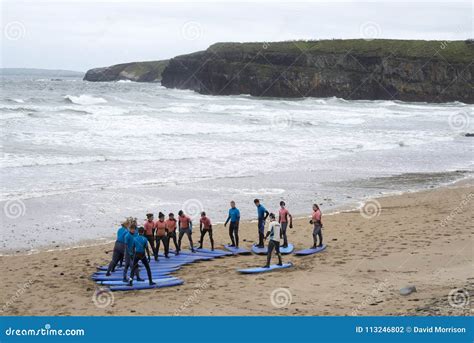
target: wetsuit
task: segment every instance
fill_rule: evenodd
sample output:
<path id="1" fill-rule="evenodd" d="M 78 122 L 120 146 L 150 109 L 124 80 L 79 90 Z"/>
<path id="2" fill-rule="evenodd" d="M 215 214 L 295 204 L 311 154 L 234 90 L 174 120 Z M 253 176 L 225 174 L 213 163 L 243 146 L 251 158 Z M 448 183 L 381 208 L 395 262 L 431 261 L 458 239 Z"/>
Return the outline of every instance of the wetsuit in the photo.
<path id="1" fill-rule="evenodd" d="M 151 271 L 148 260 L 146 256 L 145 251 L 147 250 L 148 240 L 145 236 L 139 235 L 134 238 L 133 246 L 134 254 L 133 264 L 130 275 L 130 284 L 132 284 L 133 276 L 138 268 L 139 260 L 145 266 L 150 284 L 152 283 L 152 276 Z"/>
<path id="2" fill-rule="evenodd" d="M 315 246 L 321 247 L 323 243 L 322 229 L 321 212 L 319 209 L 315 211 L 313 211 L 312 219 L 313 225 L 313 239 L 314 243 L 313 247 L 317 247 Z M 317 245 L 317 237 L 319 237 L 319 245 Z"/>
<path id="3" fill-rule="evenodd" d="M 231 246 L 235 246 L 238 247 L 239 245 L 239 236 L 238 234 L 240 218 L 240 213 L 239 209 L 235 208 L 230 208 L 228 217 L 225 223 L 225 226 L 230 220 L 229 231 L 229 236 L 231 240 Z"/>
<path id="4" fill-rule="evenodd" d="M 207 217 L 201 217 L 200 222 L 201 233 L 200 242 L 200 248 L 204 247 L 203 246 L 203 240 L 206 233 L 208 233 L 210 238 L 211 245 L 211 249 L 214 250 L 214 243 L 212 231 L 212 225 L 210 219 Z"/>
<path id="5" fill-rule="evenodd" d="M 157 259 L 157 254 L 155 248 L 154 236 L 155 230 L 155 222 L 153 221 L 146 220 L 143 225 L 143 226 L 145 229 L 145 236 L 147 239 L 149 243 L 152 250 L 153 256 L 154 254 L 155 259 Z"/>
<path id="6" fill-rule="evenodd" d="M 124 282 L 128 282 L 127 276 L 128 268 L 132 265 L 134 254 L 134 239 L 138 236 L 138 232 L 135 231 L 133 235 L 129 232 L 126 233 L 125 240 L 126 245 L 124 261 L 125 259 L 125 266 L 123 272 L 123 278 Z M 139 268 L 137 268 L 135 272 L 135 275 L 137 280 L 141 280 L 139 274 Z"/>
<path id="7" fill-rule="evenodd" d="M 288 245 L 287 235 L 286 230 L 287 230 L 288 222 L 289 211 L 285 208 L 280 208 L 279 213 L 279 221 L 281 225 L 282 236 L 283 238 L 283 243 L 282 247 L 285 247 L 285 249 Z"/>
<path id="8" fill-rule="evenodd" d="M 270 239 L 268 245 L 267 262 L 265 266 L 265 267 L 269 267 L 272 255 L 274 248 L 278 258 L 278 265 L 282 265 L 282 260 L 280 250 L 281 227 L 281 226 L 278 222 L 274 221 L 272 221 L 269 226 L 269 230 L 267 233 L 266 237 L 270 236 Z"/>
<path id="9" fill-rule="evenodd" d="M 117 234 L 117 238 L 114 247 L 112 259 L 108 267 L 108 269 L 106 275 L 109 276 L 112 270 L 114 270 L 118 262 L 124 257 L 125 251 L 125 236 L 128 232 L 127 228 L 123 226 L 122 226 L 118 229 Z"/>
<path id="10" fill-rule="evenodd" d="M 264 233 L 265 221 L 269 213 L 268 212 L 265 207 L 261 204 L 260 203 L 257 207 L 258 221 L 258 231 L 259 241 L 258 246 L 260 247 L 264 247 L 264 241 L 263 243 L 264 237 Z"/>
<path id="11" fill-rule="evenodd" d="M 182 250 L 181 249 L 181 245 L 182 237 L 186 234 L 190 243 L 191 249 L 194 252 L 194 248 L 192 239 L 191 218 L 187 216 L 180 216 L 179 219 L 179 228 L 178 247 L 178 251 Z"/>
<path id="12" fill-rule="evenodd" d="M 156 233 L 155 231 L 156 237 L 156 254 L 155 258 L 157 261 L 160 246 L 160 242 L 163 242 L 165 254 L 165 257 L 168 257 L 169 249 L 169 243 L 166 231 L 166 222 L 164 221 L 159 221 L 159 220 L 155 223 Z"/>
<path id="13" fill-rule="evenodd" d="M 178 247 L 176 233 L 176 220 L 172 220 L 168 219 L 167 221 L 166 219 L 166 225 L 168 232 L 167 236 L 168 240 L 168 250 L 169 248 L 171 239 L 173 240 L 175 247 L 176 252 L 178 252 Z"/>

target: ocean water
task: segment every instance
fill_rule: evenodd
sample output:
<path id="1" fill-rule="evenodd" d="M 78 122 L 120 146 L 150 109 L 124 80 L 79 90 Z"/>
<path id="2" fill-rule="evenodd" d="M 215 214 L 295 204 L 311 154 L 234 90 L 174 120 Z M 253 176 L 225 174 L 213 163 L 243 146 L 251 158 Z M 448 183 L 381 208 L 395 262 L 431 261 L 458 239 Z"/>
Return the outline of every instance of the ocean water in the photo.
<path id="1" fill-rule="evenodd" d="M 285 199 L 294 215 L 310 214 L 312 202 L 320 202 L 325 213 L 358 202 L 369 196 L 427 188 L 471 176 L 473 171 L 473 139 L 463 135 L 473 131 L 473 106 L 461 103 L 432 104 L 391 101 L 348 101 L 336 98 L 281 99 L 240 96 L 205 96 L 190 91 L 166 89 L 158 84 L 125 82 L 91 83 L 75 78 L 46 78 L 10 75 L 2 78 L 0 105 L 2 137 L 1 178 L 2 231 L 0 246 L 2 252 L 18 249 L 36 249 L 43 246 L 63 247 L 81 242 L 112 237 L 118 222 L 128 214 L 143 219 L 146 212 L 178 212 L 182 207 L 193 216 L 204 208 L 215 222 L 225 221 L 229 200 L 236 200 L 244 218 L 251 219 L 257 216 L 252 200 L 258 196 L 270 211 L 276 211 L 280 200 Z"/>

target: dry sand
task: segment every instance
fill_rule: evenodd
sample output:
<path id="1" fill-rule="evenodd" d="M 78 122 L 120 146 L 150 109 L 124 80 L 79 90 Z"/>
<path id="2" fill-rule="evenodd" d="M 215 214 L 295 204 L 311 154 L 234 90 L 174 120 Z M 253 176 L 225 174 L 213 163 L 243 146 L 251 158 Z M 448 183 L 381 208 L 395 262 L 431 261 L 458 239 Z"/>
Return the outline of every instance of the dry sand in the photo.
<path id="1" fill-rule="evenodd" d="M 377 199 L 381 209 L 372 216 L 362 216 L 358 210 L 324 216 L 324 237 L 328 247 L 323 253 L 301 258 L 291 255 L 284 256 L 284 261 L 293 261 L 295 268 L 259 275 L 240 275 L 235 272 L 237 268 L 263 265 L 265 257 L 252 255 L 224 258 L 185 266 L 175 275 L 185 280 L 185 284 L 178 287 L 142 291 L 113 293 L 113 302 L 104 308 L 97 307 L 92 300 L 97 286 L 89 278 L 96 266 L 108 263 L 111 255 L 112 244 L 33 254 L 0 257 L 2 273 L 0 303 L 3 307 L 3 315 L 172 315 L 177 313 L 181 315 L 437 315 L 472 315 L 471 305 L 465 299 L 469 291 L 474 297 L 473 252 L 473 221 L 474 187 L 471 180 L 457 185 L 433 190 Z M 299 249 L 308 247 L 312 241 L 308 218 L 295 220 L 293 229 L 289 231 L 289 239 Z M 256 223 L 246 222 L 241 224 L 241 246 L 249 248 L 256 237 Z M 215 226 L 215 238 L 218 246 L 228 242 L 226 230 L 221 226 Z M 408 285 L 415 285 L 418 291 L 405 297 L 399 294 L 399 289 Z M 377 202 L 368 202 L 365 208 L 370 210 L 371 206 Z M 271 300 L 271 293 L 282 295 Z M 449 298 L 450 291 L 454 296 Z"/>

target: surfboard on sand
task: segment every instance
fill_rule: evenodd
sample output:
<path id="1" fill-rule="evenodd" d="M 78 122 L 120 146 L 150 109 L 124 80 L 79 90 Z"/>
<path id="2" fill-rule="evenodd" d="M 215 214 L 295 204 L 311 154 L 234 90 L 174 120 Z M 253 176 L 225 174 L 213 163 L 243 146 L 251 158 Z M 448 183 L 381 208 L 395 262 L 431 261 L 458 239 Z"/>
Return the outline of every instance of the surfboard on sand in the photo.
<path id="1" fill-rule="evenodd" d="M 295 252 L 294 254 L 298 256 L 303 256 L 310 255 L 321 252 L 325 250 L 327 246 L 324 243 L 321 247 L 306 249 L 300 250 Z"/>
<path id="2" fill-rule="evenodd" d="M 272 266 L 271 264 L 269 268 L 259 267 L 240 269 L 236 270 L 240 273 L 247 274 L 253 274 L 267 272 L 276 270 L 280 269 L 284 269 L 292 267 L 293 265 L 290 261 L 289 263 L 285 263 L 281 266 L 274 264 Z"/>
<path id="3" fill-rule="evenodd" d="M 234 254 L 246 255 L 251 254 L 251 252 L 250 250 L 239 247 L 233 247 L 229 245 L 224 245 L 224 248 L 229 251 L 233 253 Z"/>
<path id="4" fill-rule="evenodd" d="M 259 255 L 266 255 L 268 251 L 268 248 L 266 247 L 262 248 L 258 248 L 255 244 L 252 247 L 252 252 Z M 280 246 L 280 253 L 284 255 L 293 252 L 294 248 L 293 244 L 289 243 L 287 247 L 285 248 L 284 248 Z"/>

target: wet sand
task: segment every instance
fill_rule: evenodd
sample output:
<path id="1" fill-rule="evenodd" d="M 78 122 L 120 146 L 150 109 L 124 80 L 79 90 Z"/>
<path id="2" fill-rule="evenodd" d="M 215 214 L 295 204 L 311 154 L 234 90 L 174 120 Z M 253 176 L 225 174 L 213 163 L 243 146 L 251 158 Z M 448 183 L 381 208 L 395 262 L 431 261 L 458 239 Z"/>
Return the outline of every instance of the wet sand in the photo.
<path id="1" fill-rule="evenodd" d="M 474 186 L 472 179 L 449 187 L 370 200 L 366 204 L 362 213 L 358 210 L 323 216 L 324 238 L 328 247 L 325 252 L 306 257 L 284 256 L 284 261 L 292 261 L 295 266 L 290 269 L 257 275 L 239 275 L 235 269 L 263 265 L 266 257 L 254 255 L 222 258 L 185 266 L 174 274 L 186 282 L 181 287 L 129 292 L 102 293 L 103 308 L 93 301 L 97 286 L 90 278 L 96 267 L 109 262 L 113 244 L 107 244 L 26 255 L 2 256 L 0 260 L 2 271 L 0 303 L 3 315 L 256 315 L 472 315 L 471 304 L 465 300 L 468 293 L 474 294 L 473 256 Z M 312 241 L 308 217 L 294 220 L 294 228 L 289 231 L 289 240 L 299 249 L 308 248 Z M 242 222 L 240 230 L 241 246 L 249 248 L 256 237 L 256 222 Z M 228 242 L 227 230 L 221 225 L 216 225 L 214 232 L 217 248 Z M 416 285 L 417 292 L 405 296 L 399 295 L 399 289 L 409 285 Z"/>

